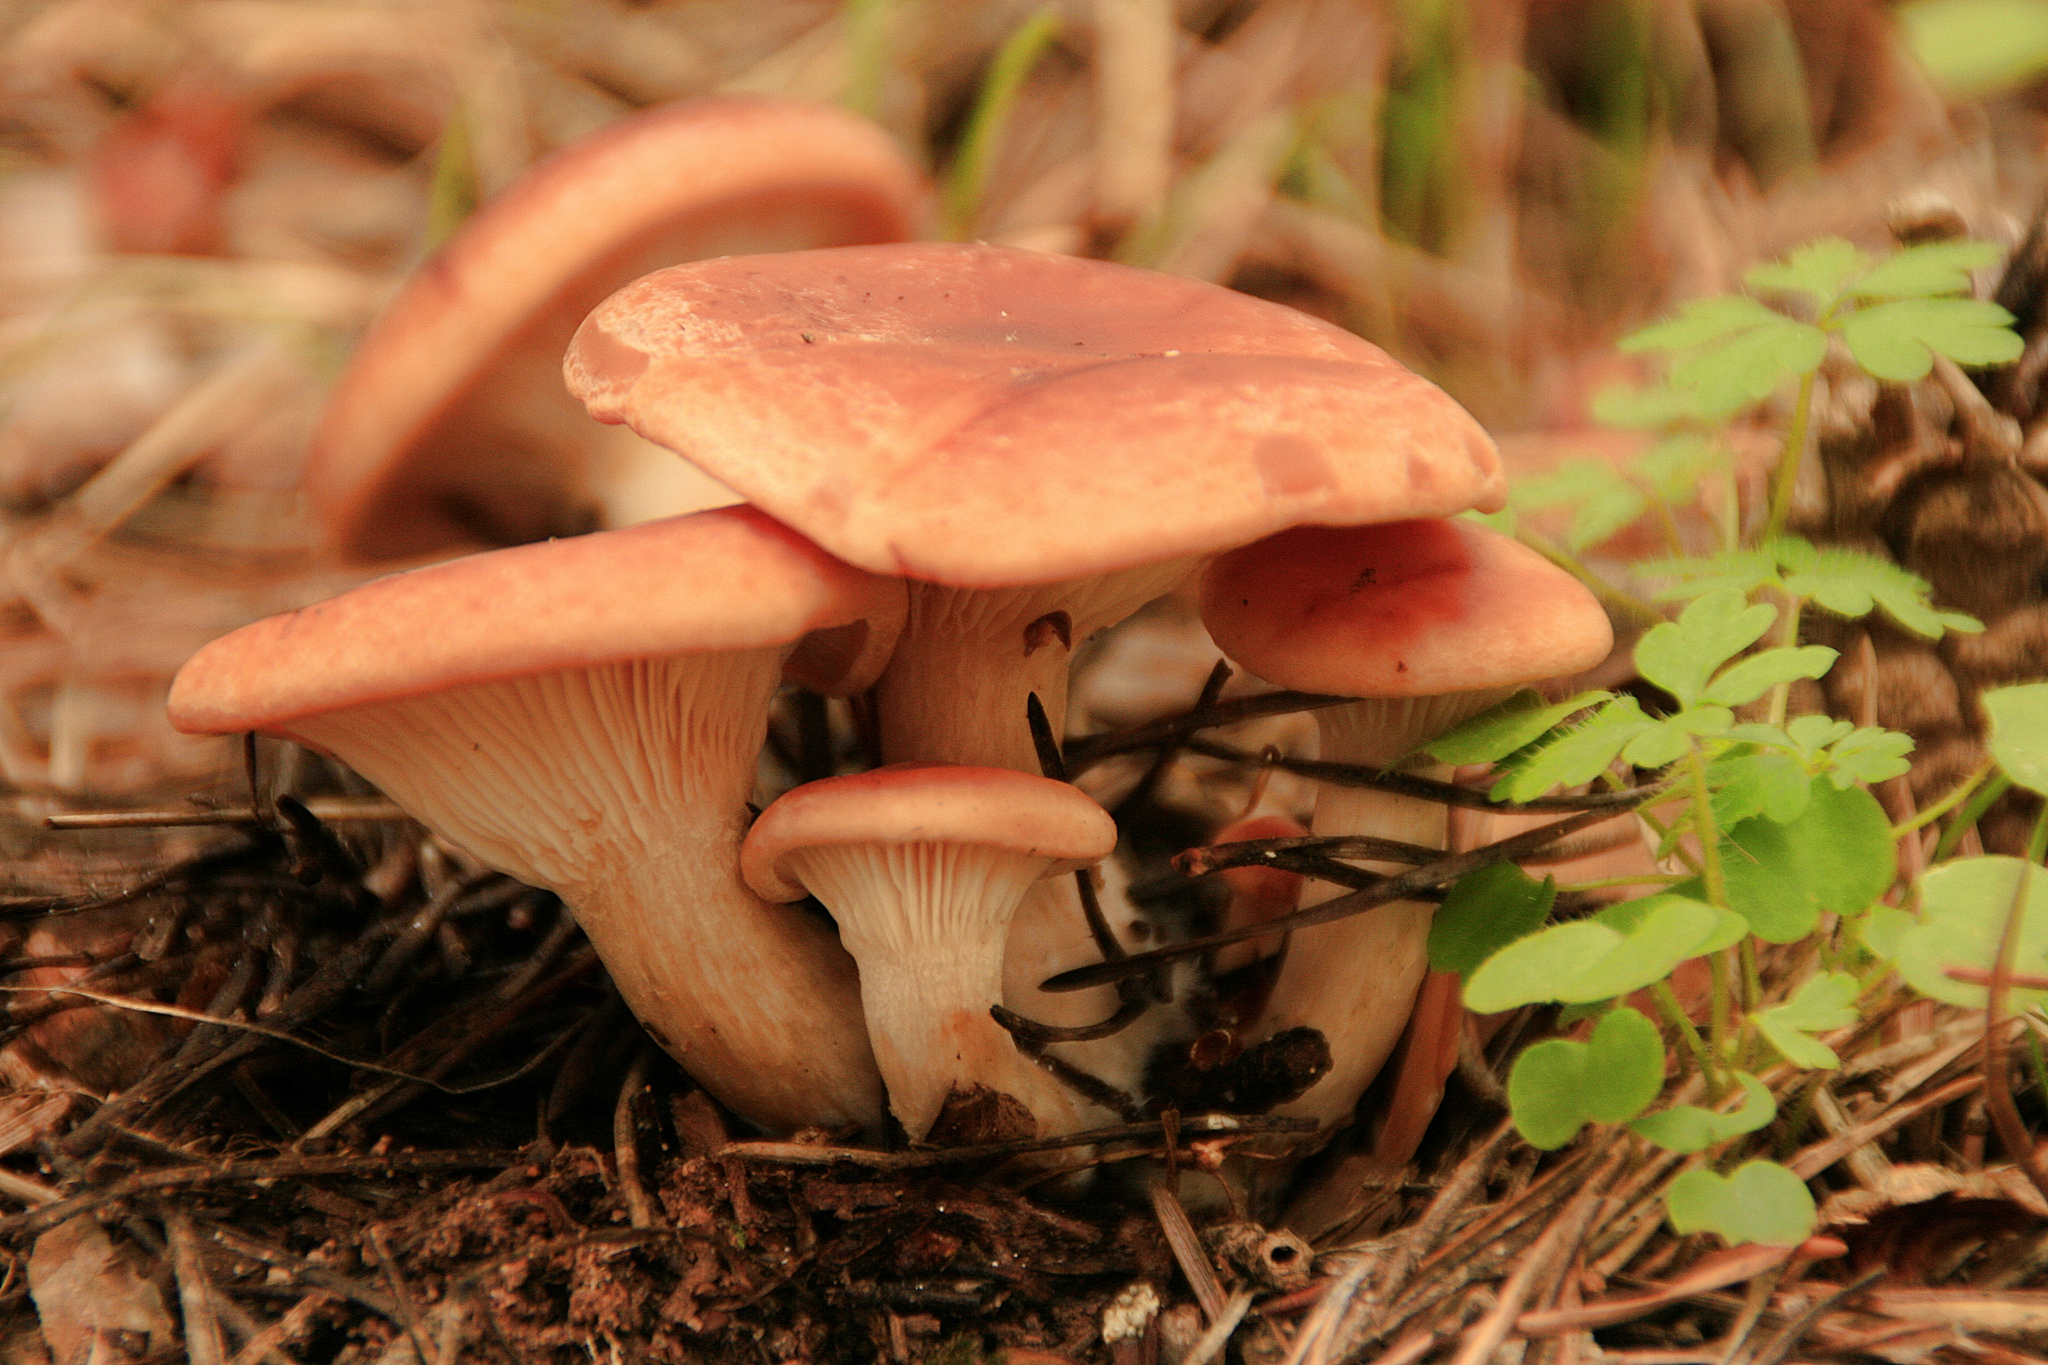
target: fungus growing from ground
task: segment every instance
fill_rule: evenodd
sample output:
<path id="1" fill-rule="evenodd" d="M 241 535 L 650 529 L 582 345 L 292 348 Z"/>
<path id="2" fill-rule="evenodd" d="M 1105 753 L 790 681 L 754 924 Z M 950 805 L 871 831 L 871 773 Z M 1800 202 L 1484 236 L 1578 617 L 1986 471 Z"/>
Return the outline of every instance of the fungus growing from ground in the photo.
<path id="1" fill-rule="evenodd" d="M 1021 1052 L 990 1011 L 1001 999 L 1004 944 L 1013 914 L 1033 882 L 1094 863 L 1114 851 L 1115 822 L 1093 801 L 1068 784 L 1007 769 L 912 763 L 802 785 L 783 795 L 763 812 L 745 839 L 741 860 L 747 883 L 767 900 L 794 901 L 813 894 L 832 911 L 845 946 L 859 964 L 868 1031 L 895 1115 L 913 1140 L 989 1140 L 1069 1133 L 1114 1117 L 1092 1107 Z"/>
<path id="2" fill-rule="evenodd" d="M 1396 766 L 1430 740 L 1499 701 L 1520 684 L 1589 668 L 1604 658 L 1613 644 L 1607 616 L 1584 586 L 1528 548 L 1472 522 L 1417 520 L 1375 526 L 1295 528 L 1220 557 L 1205 572 L 1201 591 L 1203 619 L 1225 654 L 1277 685 L 1363 699 L 1315 712 L 1325 761 L 1377 768 Z M 1402 1031 L 1424 971 L 1430 905 L 1399 902 L 1296 933 L 1253 1041 L 1302 1025 L 1323 1031 L 1334 1057 L 1330 1074 L 1282 1112 L 1344 1122 Z M 1446 816 L 1443 806 L 1368 788 L 1325 784 L 1319 794 L 1311 829 L 1322 837 L 1368 834 L 1429 847 L 1444 847 Z M 1345 888 L 1314 880 L 1304 889 L 1304 905 L 1332 899 Z"/>
<path id="3" fill-rule="evenodd" d="M 556 153 L 480 209 L 409 282 L 361 341 L 326 411 L 308 459 L 304 484 L 330 546 L 349 558 L 374 560 L 466 547 L 520 543 L 739 501 L 714 481 L 630 436 L 592 424 L 560 384 L 560 357 L 580 319 L 611 290 L 655 267 L 736 251 L 771 251 L 901 239 L 916 232 L 929 207 L 925 181 L 882 130 L 834 107 L 758 97 L 718 97 L 660 106 L 618 121 Z"/>
<path id="4" fill-rule="evenodd" d="M 613 294 L 579 329 L 564 366 L 569 386 L 601 421 L 620 422 L 676 452 L 853 564 L 910 578 L 910 621 L 874 697 L 882 757 L 1039 770 L 1025 703 L 1036 692 L 1057 734 L 1063 729 L 1068 661 L 1075 645 L 1184 581 L 1203 557 L 1301 522 L 1367 522 L 1455 512 L 1498 501 L 1505 491 L 1491 441 L 1452 399 L 1354 335 L 1301 313 L 1216 286 L 1102 262 L 980 245 L 910 244 L 704 261 L 657 272 Z M 1098 954 L 1070 892 L 1053 884 L 1030 897 L 1012 936 L 1021 944 L 1064 939 L 1055 957 L 1080 966 Z M 1029 1017 L 1062 1025 L 1096 1021 L 1115 1007 L 1108 989 L 1049 996 L 1012 974 L 1005 1003 Z"/>
<path id="5" fill-rule="evenodd" d="M 344 759 L 432 829 L 492 867 L 560 894 L 604 959 L 624 998 L 653 1034 L 708 1090 L 741 1115 L 772 1128 L 881 1123 L 881 1087 L 862 1027 L 857 971 L 828 924 L 752 896 L 738 876 L 739 849 L 772 695 L 786 669 L 821 691 L 858 690 L 878 671 L 903 617 L 902 586 L 846 566 L 752 509 L 725 509 L 582 537 L 487 552 L 378 580 L 323 603 L 256 623 L 208 644 L 177 675 L 169 702 L 174 725 L 191 733 L 259 732 L 294 739 Z"/>

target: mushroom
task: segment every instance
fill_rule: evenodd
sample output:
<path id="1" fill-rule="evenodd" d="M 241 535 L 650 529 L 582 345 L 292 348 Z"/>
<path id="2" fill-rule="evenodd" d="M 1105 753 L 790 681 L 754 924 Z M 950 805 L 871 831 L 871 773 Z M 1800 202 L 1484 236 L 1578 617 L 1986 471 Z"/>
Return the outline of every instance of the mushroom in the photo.
<path id="1" fill-rule="evenodd" d="M 569 386 L 597 416 L 672 449 L 852 564 L 912 579 L 909 624 L 874 694 L 882 757 L 1039 770 L 1025 702 L 1035 692 L 1060 734 L 1072 647 L 1185 580 L 1203 557 L 1303 521 L 1369 522 L 1497 504 L 1505 491 L 1491 441 L 1452 399 L 1360 338 L 1304 314 L 1208 284 L 1100 262 L 983 245 L 909 243 L 700 262 L 659 271 L 619 290 L 581 325 L 564 365 Z M 1019 956 L 1090 963 L 1098 953 L 1068 892 L 1049 886 L 1021 910 L 1014 936 L 1021 946 L 1053 934 L 1067 946 Z M 1010 1008 L 1051 1023 L 1091 1022 L 1114 1007 L 1107 988 L 1056 998 L 1013 976 L 1005 993 Z"/>
<path id="2" fill-rule="evenodd" d="M 618 121 L 551 156 L 478 211 L 400 293 L 360 343 L 332 398 L 308 457 L 305 488 L 331 548 L 352 559 L 387 559 L 480 544 L 511 544 L 739 501 L 712 480 L 622 433 L 594 427 L 562 389 L 557 366 L 576 324 L 608 291 L 658 265 L 726 253 L 895 240 L 913 233 L 926 215 L 929 190 L 881 130 L 836 107 L 736 95 L 663 105 Z"/>
<path id="3" fill-rule="evenodd" d="M 1295 528 L 1221 556 L 1208 567 L 1201 586 L 1202 615 L 1219 647 L 1254 673 L 1281 686 L 1364 698 L 1316 712 L 1324 761 L 1383 768 L 1397 765 L 1432 739 L 1504 698 L 1520 684 L 1588 668 L 1605 658 L 1613 643 L 1608 619 L 1588 590 L 1538 554 L 1472 521 L 1413 520 L 1377 526 Z M 1323 1031 L 1333 1054 L 1332 1072 L 1282 1112 L 1344 1122 L 1401 1033 L 1423 974 L 1431 906 L 1409 900 L 1296 933 L 1252 1041 L 1303 1025 Z M 1310 825 L 1317 836 L 1369 834 L 1430 847 L 1444 847 L 1447 815 L 1440 805 L 1369 788 L 1324 785 Z M 1342 894 L 1345 888 L 1311 880 L 1303 903 L 1314 904 Z M 1447 767 L 1423 770 L 1447 778 Z"/>
<path id="4" fill-rule="evenodd" d="M 845 947 L 859 964 L 868 1031 L 895 1115 L 914 1141 L 992 1140 L 1080 1131 L 1094 1110 L 1023 1054 L 990 1011 L 1001 1000 L 1004 944 L 1012 915 L 1034 881 L 1096 862 L 1114 851 L 1115 823 L 1095 802 L 1065 783 L 1007 769 L 912 763 L 805 784 L 786 793 L 761 813 L 742 846 L 742 869 L 749 887 L 768 900 L 790 902 L 815 894 L 832 912 Z"/>
<path id="5" fill-rule="evenodd" d="M 562 896 L 607 964 L 623 996 L 656 1039 L 732 1110 L 769 1128 L 881 1123 L 880 1084 L 861 1024 L 857 972 L 827 923 L 756 899 L 738 876 L 739 847 L 771 697 L 785 668 L 819 691 L 858 690 L 878 671 L 903 617 L 902 587 L 846 566 L 759 513 L 743 508 L 706 512 L 578 538 L 488 552 L 384 578 L 314 606 L 254 623 L 205 646 L 175 678 L 169 704 L 173 724 L 190 733 L 260 732 L 296 740 L 344 759 L 432 829 L 490 866 Z"/>

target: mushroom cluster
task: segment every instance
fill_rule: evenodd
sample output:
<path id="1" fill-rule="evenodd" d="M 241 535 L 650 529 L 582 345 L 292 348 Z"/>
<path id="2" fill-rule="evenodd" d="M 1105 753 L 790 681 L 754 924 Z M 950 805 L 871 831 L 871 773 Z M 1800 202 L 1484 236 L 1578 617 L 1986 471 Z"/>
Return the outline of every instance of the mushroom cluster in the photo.
<path id="1" fill-rule="evenodd" d="M 650 1032 L 733 1111 L 769 1129 L 852 1126 L 937 1143 L 1073 1134 L 1116 1118 L 1115 1097 L 1140 1091 L 1154 1030 L 1020 1048 L 1003 1011 L 1053 1026 L 1096 1023 L 1119 1009 L 1114 987 L 1054 996 L 1039 983 L 1103 955 L 1074 877 L 1116 849 L 1116 822 L 1082 790 L 1042 772 L 1032 704 L 1063 734 L 1069 660 L 1086 638 L 1202 574 L 1203 612 L 1224 651 L 1265 680 L 1365 698 L 1322 715 L 1325 757 L 1389 766 L 1519 682 L 1591 666 L 1609 647 L 1605 615 L 1569 578 L 1472 523 L 1442 520 L 1502 498 L 1492 442 L 1451 399 L 1355 336 L 1295 311 L 1213 286 L 1096 261 L 980 245 L 899 243 L 691 261 L 638 278 L 596 306 L 573 336 L 563 373 L 591 414 L 677 456 L 749 504 L 478 553 L 391 577 L 215 641 L 176 680 L 171 717 L 185 731 L 283 735 L 338 756 L 477 859 L 561 895 Z M 1332 1126 L 1344 1122 L 1406 1017 L 1420 974 L 1428 907 L 1403 904 L 1299 935 L 1246 1039 L 1320 1030 L 1334 1065 L 1292 1105 Z M 802 784 L 749 813 L 772 697 L 784 682 L 858 699 L 877 766 Z M 1442 814 L 1331 787 L 1312 827 L 1442 845 Z"/>

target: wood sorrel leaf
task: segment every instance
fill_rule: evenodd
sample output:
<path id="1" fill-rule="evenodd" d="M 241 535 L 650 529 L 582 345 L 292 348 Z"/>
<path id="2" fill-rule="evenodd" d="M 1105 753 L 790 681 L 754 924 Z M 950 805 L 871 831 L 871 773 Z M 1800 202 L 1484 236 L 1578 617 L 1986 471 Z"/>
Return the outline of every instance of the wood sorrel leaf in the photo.
<path id="1" fill-rule="evenodd" d="M 1857 280 L 1851 292 L 1859 296 L 1885 298 L 1917 297 L 1968 292 L 1972 285 L 1969 271 L 1996 263 L 2004 253 L 1996 243 L 1977 241 L 1924 243 L 1895 253 Z"/>
<path id="2" fill-rule="evenodd" d="M 1817 678 L 1827 673 L 1838 656 L 1838 651 L 1824 646 L 1773 648 L 1729 666 L 1714 677 L 1701 695 L 1704 701 L 1730 706 L 1743 705 L 1758 698 L 1775 686 L 1799 678 Z"/>
<path id="3" fill-rule="evenodd" d="M 2048 682 L 1986 690 L 1979 698 L 1991 723 L 1989 749 L 2002 771 L 2016 784 L 2034 792 L 2048 794 Z"/>
<path id="4" fill-rule="evenodd" d="M 1772 1162 L 1759 1160 L 1746 1163 L 1726 1178 L 1704 1168 L 1684 1172 L 1673 1181 L 1667 1193 L 1667 1209 L 1672 1227 L 1681 1234 L 1703 1231 L 1714 1231 L 1732 1244 L 1794 1245 L 1806 1238 L 1814 1226 L 1816 1208 L 1810 1191 L 1792 1170 Z"/>
<path id="5" fill-rule="evenodd" d="M 1896 382 L 1912 382 L 1927 375 L 1936 352 L 1964 366 L 1998 365 L 2018 358 L 2025 343 L 2011 327 L 2013 316 L 2001 306 L 1984 300 L 1951 298 L 1906 298 L 1857 311 L 1843 322 L 1843 337 L 1857 363 L 1874 376 Z"/>
<path id="6" fill-rule="evenodd" d="M 1755 266 L 1744 275 L 1744 283 L 1757 290 L 1807 294 L 1813 301 L 1817 310 L 1826 308 L 1841 294 L 1849 281 L 1869 265 L 1871 259 L 1844 238 L 1830 237 L 1812 242 L 1794 251 L 1786 260 Z"/>
<path id="7" fill-rule="evenodd" d="M 1892 958 L 1902 977 L 1920 993 L 1941 1001 L 1981 1009 L 1986 1005 L 1987 986 L 1953 980 L 1946 972 L 1953 967 L 1991 971 L 2007 918 L 2025 876 L 2027 880 L 2012 962 L 2015 973 L 2048 975 L 2048 873 L 2016 857 L 1993 856 L 1954 860 L 1930 870 L 1920 881 L 1921 916 L 1892 941 Z M 2008 992 L 2011 1009 L 2020 1010 L 2048 1002 L 2048 992 L 2013 988 Z"/>
<path id="8" fill-rule="evenodd" d="M 1433 919 L 1427 949 L 1431 970 L 1456 972 L 1468 976 L 1498 950 L 1540 928 L 1557 896 L 1554 878 L 1537 881 L 1512 864 L 1502 863 L 1478 869 L 1455 882 Z"/>
<path id="9" fill-rule="evenodd" d="M 1721 846 L 1721 861 L 1729 906 L 1748 921 L 1753 932 L 1770 942 L 1791 943 L 1813 931 L 1822 910 L 1851 915 L 1862 912 L 1893 883 L 1895 869 L 1889 821 L 1875 799 L 1860 786 L 1841 790 L 1823 776 L 1810 780 L 1808 804 L 1797 819 L 1784 823 L 1760 816 L 1729 828 Z"/>
<path id="10" fill-rule="evenodd" d="M 1609 766 L 1632 739 L 1658 724 L 1647 717 L 1634 697 L 1624 695 L 1610 701 L 1578 725 L 1567 728 L 1554 739 L 1515 759 L 1489 793 L 1496 800 L 1527 801 L 1559 787 L 1571 787 L 1591 780 Z"/>
<path id="11" fill-rule="evenodd" d="M 1616 345 L 1624 352 L 1685 349 L 1721 339 L 1754 328 L 1787 322 L 1785 318 L 1756 300 L 1745 295 L 1726 294 L 1688 301 L 1682 305 L 1677 318 L 1648 326 L 1622 338 Z"/>
<path id="12" fill-rule="evenodd" d="M 1633 918 L 1599 918 L 1556 925 L 1514 941 L 1491 956 L 1467 978 L 1464 995 L 1467 1006 L 1483 1014 L 1539 1002 L 1590 1003 L 1624 995 L 1662 979 L 1680 962 L 1699 954 L 1720 928 L 1721 915 L 1714 907 L 1678 895 L 1648 897 Z"/>
<path id="13" fill-rule="evenodd" d="M 1762 1034 L 1777 1050 L 1796 1065 L 1812 1069 L 1834 1069 L 1840 1065 L 1836 1053 L 1810 1035 L 1844 1027 L 1855 1022 L 1859 1016 L 1854 1004 L 1860 989 L 1855 977 L 1845 973 L 1824 973 L 1807 980 L 1793 996 L 1783 1004 L 1754 1012 L 1751 1016 Z"/>
<path id="14" fill-rule="evenodd" d="M 1625 1123 L 1654 1101 L 1664 1082 L 1665 1048 L 1656 1026 L 1637 1011 L 1622 1006 L 1604 1016 L 1586 1043 L 1557 1038 L 1527 1048 L 1515 1062 L 1506 1088 L 1516 1127 L 1533 1146 L 1547 1150 L 1563 1146 L 1588 1122 Z"/>
<path id="15" fill-rule="evenodd" d="M 1569 716 L 1611 698 L 1613 694 L 1603 691 L 1584 692 L 1562 703 L 1545 705 L 1539 692 L 1525 688 L 1494 707 L 1471 718 L 1423 747 L 1440 762 L 1457 765 L 1495 762 L 1532 743 Z"/>
<path id="16" fill-rule="evenodd" d="M 1636 664 L 1644 677 L 1674 695 L 1682 706 L 1690 707 L 1699 702 L 1710 678 L 1725 662 L 1762 637 L 1776 619 L 1778 610 L 1765 604 L 1750 605 L 1741 591 L 1730 588 L 1708 593 L 1688 605 L 1677 622 L 1665 622 L 1651 628 L 1636 645 Z"/>
<path id="17" fill-rule="evenodd" d="M 1628 1127 L 1637 1134 L 1674 1152 L 1688 1153 L 1702 1150 L 1724 1140 L 1760 1129 L 1776 1115 L 1776 1103 L 1770 1091 L 1755 1077 L 1739 1070 L 1733 1074 L 1742 1087 L 1744 1102 L 1736 1111 L 1726 1114 L 1698 1106 L 1682 1105 L 1637 1118 Z"/>

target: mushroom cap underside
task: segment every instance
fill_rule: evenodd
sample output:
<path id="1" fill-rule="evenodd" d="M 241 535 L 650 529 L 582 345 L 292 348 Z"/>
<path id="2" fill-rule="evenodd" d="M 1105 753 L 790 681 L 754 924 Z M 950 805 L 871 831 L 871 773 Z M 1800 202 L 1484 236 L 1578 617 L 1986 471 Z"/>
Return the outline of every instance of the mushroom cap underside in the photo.
<path id="1" fill-rule="evenodd" d="M 753 825 L 741 850 L 741 872 L 756 893 L 775 901 L 799 900 L 808 893 L 784 866 L 789 855 L 823 846 L 935 844 L 973 845 L 1047 860 L 1049 870 L 1056 865 L 1083 866 L 1110 854 L 1118 841 L 1114 821 L 1098 804 L 1070 784 L 1008 769 L 927 763 L 906 763 L 797 786 L 769 805 Z"/>
<path id="2" fill-rule="evenodd" d="M 622 119 L 552 155 L 479 210 L 435 257 L 411 278 L 357 347 L 316 432 L 304 479 L 327 542 L 350 557 L 390 558 L 473 541 L 491 509 L 531 521 L 545 514 L 513 505 L 546 498 L 573 481 L 576 452 L 600 437 L 558 380 L 559 358 L 580 319 L 612 289 L 658 266 L 737 251 L 770 251 L 896 240 L 915 234 L 930 210 L 926 180 L 880 128 L 833 106 L 755 96 L 722 96 L 676 102 Z"/>
<path id="3" fill-rule="evenodd" d="M 482 682 L 651 657 L 770 647 L 836 627 L 863 628 L 860 642 L 839 641 L 833 666 L 873 676 L 907 611 L 904 586 L 845 565 L 754 509 L 739 506 L 590 535 L 485 552 L 381 578 L 329 600 L 253 623 L 212 642 L 188 661 L 173 683 L 168 710 L 174 727 L 194 734 L 273 729 L 300 717 Z"/>
<path id="4" fill-rule="evenodd" d="M 982 245 L 922 243 L 736 258 L 663 269 L 618 291 L 583 323 L 564 366 L 569 385 L 601 420 L 619 421 L 683 456 L 853 564 L 973 588 L 1038 583 L 1228 548 L 1304 521 L 1354 524 L 1496 506 L 1505 489 L 1493 442 L 1455 401 L 1360 338 L 1293 310 L 1215 286 L 1102 262 Z"/>
<path id="5" fill-rule="evenodd" d="M 1611 624 L 1597 600 L 1577 579 L 1519 543 L 1469 519 L 1408 521 L 1359 527 L 1300 526 L 1221 556 L 1206 569 L 1201 586 L 1202 618 L 1220 649 L 1258 675 L 1282 686 L 1343 695 L 1389 698 L 1480 691 L 1581 671 L 1603 660 L 1612 646 Z"/>

